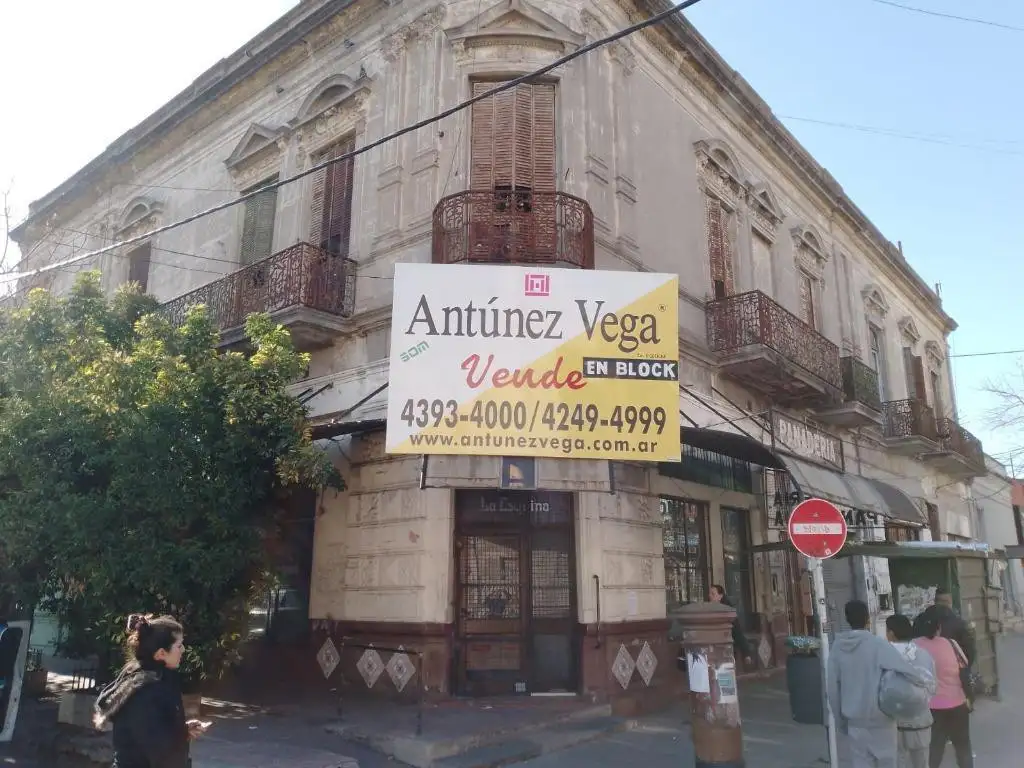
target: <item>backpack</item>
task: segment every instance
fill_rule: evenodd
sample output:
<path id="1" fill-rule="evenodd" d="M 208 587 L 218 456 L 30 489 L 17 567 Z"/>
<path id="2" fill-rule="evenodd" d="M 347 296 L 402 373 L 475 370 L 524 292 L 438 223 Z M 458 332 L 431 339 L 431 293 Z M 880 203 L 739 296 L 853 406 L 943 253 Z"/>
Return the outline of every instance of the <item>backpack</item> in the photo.
<path id="1" fill-rule="evenodd" d="M 892 670 L 885 670 L 881 678 L 879 690 L 879 709 L 887 716 L 899 722 L 914 721 L 929 712 L 929 703 L 934 690 L 913 683 L 899 672 Z M 904 657 L 922 672 L 932 673 L 928 663 L 920 657 L 921 650 L 916 649 L 909 655 Z"/>

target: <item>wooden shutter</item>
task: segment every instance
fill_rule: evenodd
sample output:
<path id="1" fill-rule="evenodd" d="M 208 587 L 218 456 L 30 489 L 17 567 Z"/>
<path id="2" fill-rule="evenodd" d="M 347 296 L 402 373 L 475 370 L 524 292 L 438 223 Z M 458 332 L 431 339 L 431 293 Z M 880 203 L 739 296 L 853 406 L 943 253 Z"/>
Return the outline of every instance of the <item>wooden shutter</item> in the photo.
<path id="1" fill-rule="evenodd" d="M 273 239 L 277 205 L 277 189 L 271 189 L 260 193 L 245 201 L 243 229 L 240 250 L 240 262 L 244 265 L 252 264 L 270 256 L 273 248 Z M 262 187 L 278 180 L 275 177 L 258 186 Z"/>
<path id="2" fill-rule="evenodd" d="M 314 175 L 311 205 L 311 230 L 310 237 L 314 244 L 333 255 L 348 257 L 350 246 L 353 191 L 354 162 L 351 157 L 320 170 Z M 354 138 L 348 138 L 329 147 L 314 157 L 314 165 L 342 156 L 354 150 Z"/>
<path id="3" fill-rule="evenodd" d="M 923 360 L 920 356 L 913 356 L 913 366 L 914 396 L 919 400 L 923 402 L 927 402 L 927 388 L 925 372 Z"/>
<path id="4" fill-rule="evenodd" d="M 706 208 L 706 230 L 711 278 L 714 298 L 719 299 L 734 294 L 734 284 L 728 213 L 718 199 L 709 196 L 705 198 Z"/>
<path id="5" fill-rule="evenodd" d="M 905 378 L 907 389 L 907 399 L 914 399 L 916 396 L 916 389 L 914 379 L 914 357 L 911 348 L 903 346 L 902 350 Z"/>
<path id="6" fill-rule="evenodd" d="M 499 188 L 554 192 L 556 183 L 556 166 L 555 85 L 547 83 L 521 85 L 473 104 L 471 114 L 471 155 L 470 188 L 476 190 L 488 190 Z M 494 88 L 499 82 L 473 82 L 473 95 L 477 96 Z"/>
<path id="7" fill-rule="evenodd" d="M 815 328 L 816 324 L 814 301 L 814 286 L 813 279 L 807 275 L 802 273 L 799 274 L 800 282 L 800 297 L 801 317 L 810 327 Z"/>
<path id="8" fill-rule="evenodd" d="M 133 282 L 137 283 L 144 294 L 148 289 L 148 280 L 151 262 L 151 243 L 145 243 L 130 252 L 128 257 L 129 263 L 129 282 Z"/>

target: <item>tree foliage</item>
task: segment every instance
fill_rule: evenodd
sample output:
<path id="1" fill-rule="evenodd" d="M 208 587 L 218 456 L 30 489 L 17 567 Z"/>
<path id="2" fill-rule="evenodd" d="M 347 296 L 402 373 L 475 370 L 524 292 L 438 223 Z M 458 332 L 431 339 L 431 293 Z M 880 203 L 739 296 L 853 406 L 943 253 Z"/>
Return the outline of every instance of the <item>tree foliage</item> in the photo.
<path id="1" fill-rule="evenodd" d="M 324 455 L 312 445 L 303 407 L 284 389 L 308 366 L 307 356 L 295 352 L 286 329 L 275 327 L 267 316 L 253 315 L 248 319 L 249 354 L 217 351 L 217 333 L 201 307 L 192 311 L 183 325 L 175 328 L 159 313 L 156 301 L 129 288 L 107 301 L 93 272 L 82 277 L 67 298 L 33 290 L 25 307 L 0 311 L 0 573 L 3 584 L 21 584 L 24 600 L 41 603 L 68 620 L 102 653 L 118 641 L 125 615 L 138 611 L 175 614 L 186 625 L 187 641 L 208 675 L 232 660 L 239 643 L 251 593 L 262 584 L 267 567 L 265 535 L 273 529 L 288 487 L 335 485 L 340 481 Z"/>

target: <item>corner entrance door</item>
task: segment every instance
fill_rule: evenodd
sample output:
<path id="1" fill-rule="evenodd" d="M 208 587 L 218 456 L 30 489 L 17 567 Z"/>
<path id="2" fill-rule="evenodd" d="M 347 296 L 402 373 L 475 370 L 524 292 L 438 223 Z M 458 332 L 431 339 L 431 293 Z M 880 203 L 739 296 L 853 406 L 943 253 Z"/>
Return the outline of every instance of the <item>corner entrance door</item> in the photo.
<path id="1" fill-rule="evenodd" d="M 567 493 L 516 491 L 457 491 L 456 500 L 456 691 L 464 695 L 493 695 L 577 690 L 578 664 L 572 494 Z"/>

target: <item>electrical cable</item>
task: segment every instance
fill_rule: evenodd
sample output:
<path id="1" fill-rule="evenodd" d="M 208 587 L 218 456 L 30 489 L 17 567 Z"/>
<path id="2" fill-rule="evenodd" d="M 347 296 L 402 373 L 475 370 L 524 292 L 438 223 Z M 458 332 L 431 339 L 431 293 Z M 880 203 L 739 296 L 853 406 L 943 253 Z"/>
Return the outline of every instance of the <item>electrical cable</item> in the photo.
<path id="1" fill-rule="evenodd" d="M 801 122 L 854 131 L 881 136 L 974 150 L 996 154 L 1015 156 L 1024 156 L 1024 150 L 1015 150 L 991 146 L 985 146 L 961 142 L 937 135 L 919 134 L 903 132 L 895 129 L 849 123 L 792 115 L 777 114 L 779 120 Z M 1002 143 L 1010 144 L 1019 143 L 1013 140 L 983 139 L 977 139 L 995 144 Z"/>
<path id="2" fill-rule="evenodd" d="M 667 10 L 583 46 L 529 73 L 512 79 L 460 103 L 433 116 L 404 127 L 392 133 L 286 178 L 263 186 L 226 202 L 168 224 L 157 227 L 150 231 L 56 263 L 21 273 L 0 275 L 0 283 L 31 277 L 81 261 L 99 256 L 125 246 L 132 245 L 233 207 L 268 191 L 277 189 L 318 172 L 338 163 L 354 158 L 403 136 L 438 122 L 496 94 L 529 82 L 590 52 L 659 23 L 674 15 L 701 2 L 701 0 L 685 0 Z"/>
<path id="3" fill-rule="evenodd" d="M 1000 28 L 1009 31 L 1024 32 L 1024 27 L 973 17 L 962 16 L 903 4 L 892 0 L 869 0 L 872 2 L 915 13 L 946 19 Z"/>

